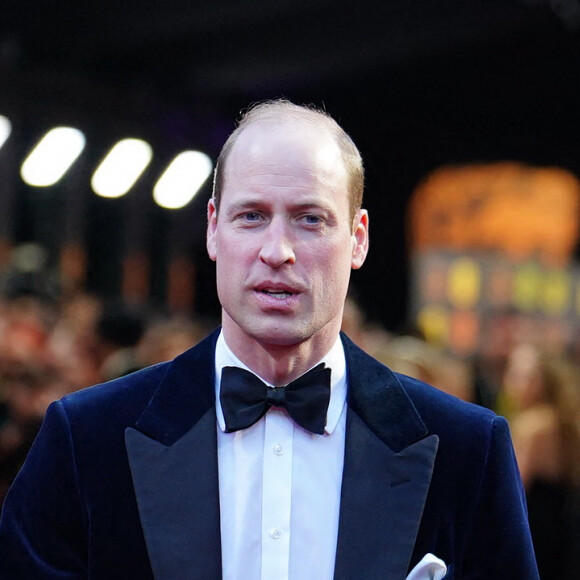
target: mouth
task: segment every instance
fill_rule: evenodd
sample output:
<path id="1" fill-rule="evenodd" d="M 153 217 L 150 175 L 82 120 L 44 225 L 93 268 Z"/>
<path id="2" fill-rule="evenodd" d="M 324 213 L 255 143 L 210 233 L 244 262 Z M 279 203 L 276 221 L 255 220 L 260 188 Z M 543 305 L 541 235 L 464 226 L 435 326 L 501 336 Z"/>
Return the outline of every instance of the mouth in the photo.
<path id="1" fill-rule="evenodd" d="M 299 295 L 299 290 L 286 284 L 271 282 L 263 282 L 255 287 L 255 291 L 261 296 L 262 296 L 271 304 L 274 302 L 289 304 L 289 300 Z"/>
<path id="2" fill-rule="evenodd" d="M 258 291 L 262 292 L 261 293 L 278 300 L 284 300 L 295 294 L 289 291 L 283 290 L 262 289 Z"/>

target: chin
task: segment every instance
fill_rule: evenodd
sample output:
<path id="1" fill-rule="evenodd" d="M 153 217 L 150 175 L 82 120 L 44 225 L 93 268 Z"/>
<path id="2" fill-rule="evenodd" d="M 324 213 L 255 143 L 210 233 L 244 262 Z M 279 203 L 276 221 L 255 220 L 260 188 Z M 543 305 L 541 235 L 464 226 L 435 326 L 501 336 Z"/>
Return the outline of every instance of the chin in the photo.
<path id="1" fill-rule="evenodd" d="M 248 329 L 248 334 L 264 345 L 268 344 L 283 347 L 290 347 L 301 343 L 309 339 L 314 333 L 310 328 L 302 328 L 294 323 L 289 325 L 270 325 L 266 324 L 261 326 Z"/>
<path id="2" fill-rule="evenodd" d="M 257 333 L 253 336 L 262 344 L 283 347 L 291 347 L 301 343 L 311 337 L 294 333 L 280 332 L 264 332 L 262 333 Z"/>
<path id="3" fill-rule="evenodd" d="M 292 347 L 306 342 L 312 340 L 323 340 L 334 334 L 330 325 L 326 325 L 321 327 L 317 325 L 298 325 L 294 324 L 288 326 L 264 327 L 254 334 L 257 340 L 265 345 L 267 344 L 282 347 Z M 340 329 L 338 328 L 335 332 L 337 336 Z"/>
<path id="4" fill-rule="evenodd" d="M 337 335 L 341 325 L 334 322 L 339 319 L 322 320 L 312 317 L 299 318 L 295 316 L 291 317 L 266 317 L 254 316 L 234 319 L 228 318 L 241 346 L 248 346 L 248 342 L 253 340 L 267 348 L 268 346 L 284 348 L 296 346 L 318 337 L 322 339 L 326 336 L 334 334 L 334 329 Z"/>

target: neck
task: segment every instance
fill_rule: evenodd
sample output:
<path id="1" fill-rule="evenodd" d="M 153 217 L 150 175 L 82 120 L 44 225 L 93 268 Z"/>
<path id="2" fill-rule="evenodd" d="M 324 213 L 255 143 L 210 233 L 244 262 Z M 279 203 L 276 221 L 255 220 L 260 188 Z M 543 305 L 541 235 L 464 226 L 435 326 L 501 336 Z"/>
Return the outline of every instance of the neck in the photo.
<path id="1" fill-rule="evenodd" d="M 226 343 L 236 356 L 255 373 L 274 386 L 283 386 L 294 380 L 306 372 L 322 359 L 331 349 L 338 337 L 339 329 L 331 333 L 322 333 L 327 336 L 315 336 L 296 344 L 288 345 L 270 344 L 254 337 L 247 337 L 242 341 L 236 340 L 235 336 L 225 324 L 222 329 Z"/>

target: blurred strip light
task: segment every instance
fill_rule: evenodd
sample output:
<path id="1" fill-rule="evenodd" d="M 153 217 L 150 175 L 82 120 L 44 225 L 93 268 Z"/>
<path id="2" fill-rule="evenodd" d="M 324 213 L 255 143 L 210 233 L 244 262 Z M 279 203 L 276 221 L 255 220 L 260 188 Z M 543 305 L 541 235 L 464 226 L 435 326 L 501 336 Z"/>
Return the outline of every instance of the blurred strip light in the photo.
<path id="1" fill-rule="evenodd" d="M 204 153 L 197 151 L 184 151 L 175 157 L 158 180 L 154 188 L 153 195 L 155 202 L 160 206 L 167 209 L 178 209 L 184 207 L 192 200 L 211 173 L 213 168 L 212 160 Z"/>
<path id="2" fill-rule="evenodd" d="M 152 149 L 148 143 L 142 140 L 127 138 L 116 143 L 110 150 L 93 175 L 91 182 L 93 191 L 100 196 L 108 198 L 117 198 L 126 194 L 139 178 L 149 164 L 152 158 Z"/>
<path id="3" fill-rule="evenodd" d="M 81 153 L 85 145 L 85 138 L 82 132 L 74 128 L 68 127 L 56 127 L 47 132 L 25 160 L 21 168 L 21 176 L 27 184 L 38 187 L 45 187 L 55 184 L 64 175 Z"/>
<path id="4" fill-rule="evenodd" d="M 6 117 L 0 114 L 0 148 L 1 148 L 10 135 L 12 126 L 10 120 Z"/>

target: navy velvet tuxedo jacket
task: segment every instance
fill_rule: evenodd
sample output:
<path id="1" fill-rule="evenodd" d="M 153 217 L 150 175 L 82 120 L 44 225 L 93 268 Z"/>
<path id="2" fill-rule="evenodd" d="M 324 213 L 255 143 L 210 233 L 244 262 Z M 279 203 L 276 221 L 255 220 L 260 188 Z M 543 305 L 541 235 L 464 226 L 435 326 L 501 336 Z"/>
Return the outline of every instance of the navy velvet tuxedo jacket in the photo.
<path id="1" fill-rule="evenodd" d="M 214 352 L 217 332 L 176 359 L 66 397 L 50 406 L 40 433 L 6 499 L 0 526 L 0 578 L 4 580 L 215 580 L 221 579 L 221 566 L 214 381 Z M 429 551 L 449 564 L 447 579 L 486 580 L 534 580 L 538 578 L 527 522 L 525 501 L 505 420 L 482 408 L 464 403 L 416 380 L 396 374 L 373 359 L 343 336 L 349 379 L 346 444 L 335 574 L 336 580 L 403 580 L 409 570 Z"/>

